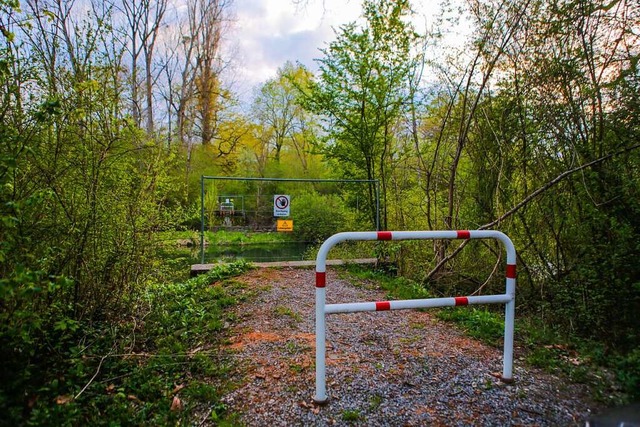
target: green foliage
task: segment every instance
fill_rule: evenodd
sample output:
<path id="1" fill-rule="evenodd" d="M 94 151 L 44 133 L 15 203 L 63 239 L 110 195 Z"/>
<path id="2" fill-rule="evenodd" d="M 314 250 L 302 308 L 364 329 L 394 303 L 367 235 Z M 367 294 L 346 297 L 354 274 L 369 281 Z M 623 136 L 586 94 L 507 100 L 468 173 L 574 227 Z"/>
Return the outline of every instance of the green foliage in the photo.
<path id="1" fill-rule="evenodd" d="M 278 71 L 277 77 L 269 80 L 262 85 L 254 101 L 252 112 L 258 122 L 262 134 L 260 140 L 262 167 L 267 168 L 266 161 L 273 159 L 276 170 L 280 167 L 281 159 L 288 151 L 292 156 L 288 162 L 288 167 L 301 166 L 300 175 L 305 175 L 312 170 L 313 166 L 309 160 L 313 160 L 311 152 L 317 125 L 313 116 L 303 109 L 300 100 L 300 96 L 306 93 L 312 77 L 311 73 L 301 65 L 294 66 L 291 62 L 286 62 Z M 281 176 L 277 173 L 269 175 Z"/>
<path id="2" fill-rule="evenodd" d="M 2 277 L 8 278 L 20 268 L 30 271 L 42 271 L 44 275 L 73 277 L 74 286 L 73 293 L 56 292 L 44 305 L 60 299 L 70 305 L 75 317 L 104 317 L 118 311 L 123 300 L 136 282 L 145 280 L 151 272 L 147 268 L 152 249 L 149 245 L 149 237 L 161 224 L 162 186 L 170 180 L 164 171 L 172 159 L 164 157 L 164 150 L 127 122 L 111 115 L 112 110 L 118 108 L 117 90 L 107 71 L 98 63 L 89 62 L 85 71 L 92 76 L 69 75 L 58 83 L 65 94 L 44 92 L 41 98 L 36 98 L 37 89 L 28 104 L 22 102 L 20 93 L 13 92 L 12 85 L 24 78 L 25 59 L 15 58 L 15 75 L 6 75 L 7 84 L 2 85 L 3 111 L 10 111 L 0 124 L 3 158 L 0 195 L 1 215 L 4 224 Z M 38 301 L 31 307 L 36 311 L 41 307 Z"/>
<path id="3" fill-rule="evenodd" d="M 387 229 L 386 208 L 387 180 L 389 176 L 386 168 L 392 151 L 393 135 L 391 129 L 402 113 L 407 101 L 408 87 L 415 71 L 416 64 L 412 50 L 416 44 L 418 37 L 406 19 L 410 13 L 409 1 L 369 0 L 363 3 L 364 24 L 350 23 L 340 28 L 335 39 L 323 53 L 325 57 L 319 60 L 320 74 L 317 84 L 311 86 L 311 93 L 306 99 L 306 105 L 311 111 L 326 117 L 324 124 L 329 141 L 322 150 L 328 158 L 335 160 L 335 165 L 345 178 L 381 179 L 382 204 L 381 227 Z M 367 201 L 366 210 L 371 222 L 375 224 L 376 208 L 373 183 L 369 185 L 363 199 Z"/>
<path id="4" fill-rule="evenodd" d="M 618 380 L 622 385 L 632 401 L 634 401 L 640 398 L 640 349 L 637 348 L 623 356 L 618 357 L 615 362 L 615 367 Z"/>
<path id="5" fill-rule="evenodd" d="M 356 422 L 361 421 L 365 419 L 364 417 L 359 410 L 355 409 L 346 409 L 342 411 L 342 420 L 350 423 L 352 422 Z"/>
<path id="6" fill-rule="evenodd" d="M 209 351 L 224 322 L 224 309 L 236 302 L 240 288 L 232 282 L 220 283 L 249 269 L 247 263 L 237 263 L 219 266 L 210 272 L 182 283 L 150 286 L 130 302 L 138 311 L 116 322 L 77 321 L 52 309 L 43 316 L 35 318 L 18 310 L 13 314 L 22 318 L 20 325 L 15 319 L 8 322 L 3 319 L 0 337 L 3 362 L 0 372 L 3 387 L 0 393 L 0 408 L 4 415 L 3 422 L 13 425 L 163 425 L 171 424 L 188 425 L 193 421 L 193 410 L 205 406 L 214 408 L 212 419 L 224 419 L 225 409 L 218 401 L 222 391 L 219 386 L 228 369 L 226 362 L 218 356 L 218 351 Z M 39 283 L 53 288 L 69 286 L 67 281 L 46 282 L 40 278 Z M 183 410 L 170 410 L 174 396 L 180 398 Z"/>
<path id="7" fill-rule="evenodd" d="M 352 223 L 349 219 L 349 213 L 341 199 L 335 195 L 325 195 L 313 193 L 307 193 L 292 198 L 291 205 L 292 212 L 295 212 L 294 221 L 294 232 L 296 237 L 300 240 L 311 242 L 321 242 L 336 232 L 349 230 Z"/>
<path id="8" fill-rule="evenodd" d="M 504 337 L 504 321 L 502 317 L 496 313 L 483 308 L 467 307 L 449 308 L 442 309 L 437 312 L 437 317 L 442 320 L 451 321 L 461 326 L 468 335 L 480 339 L 493 345 L 499 345 L 502 341 Z"/>
<path id="9" fill-rule="evenodd" d="M 390 298 L 397 299 L 420 299 L 433 297 L 429 291 L 420 284 L 404 277 L 399 277 L 386 271 L 378 270 L 373 270 L 364 266 L 358 265 L 348 265 L 346 271 L 351 275 L 358 278 L 365 283 L 372 282 L 377 286 L 386 291 Z"/>
<path id="10" fill-rule="evenodd" d="M 144 301 L 144 305 L 152 308 L 145 322 L 158 325 L 148 331 L 146 336 L 171 352 L 183 352 L 198 343 L 197 339 L 220 330 L 222 322 L 221 310 L 235 302 L 234 298 L 228 294 L 227 290 L 220 286 L 208 286 L 213 282 L 240 274 L 248 269 L 248 264 L 244 262 L 220 265 L 208 273 L 178 284 L 159 284 L 150 286 Z"/>

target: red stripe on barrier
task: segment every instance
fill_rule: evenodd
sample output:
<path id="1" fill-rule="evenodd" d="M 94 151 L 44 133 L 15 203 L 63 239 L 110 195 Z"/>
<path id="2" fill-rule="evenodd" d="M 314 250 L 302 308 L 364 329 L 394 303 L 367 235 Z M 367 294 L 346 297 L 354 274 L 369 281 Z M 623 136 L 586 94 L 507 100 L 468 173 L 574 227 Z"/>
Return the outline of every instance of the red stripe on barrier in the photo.
<path id="1" fill-rule="evenodd" d="M 455 306 L 464 306 L 468 305 L 468 298 L 466 297 L 455 297 Z"/>
<path id="2" fill-rule="evenodd" d="M 324 288 L 326 284 L 326 273 L 324 272 L 316 272 L 316 287 L 319 288 Z"/>
<path id="3" fill-rule="evenodd" d="M 391 309 L 389 301 L 385 301 L 383 302 L 376 302 L 376 311 L 382 311 L 389 310 Z"/>
<path id="4" fill-rule="evenodd" d="M 458 230 L 457 233 L 457 238 L 460 239 L 470 239 L 470 231 L 468 230 Z"/>
<path id="5" fill-rule="evenodd" d="M 506 277 L 508 278 L 515 279 L 516 277 L 516 265 L 514 264 L 508 264 L 506 270 Z"/>
<path id="6" fill-rule="evenodd" d="M 377 233 L 377 239 L 380 240 L 392 240 L 392 232 L 388 231 L 381 231 Z"/>

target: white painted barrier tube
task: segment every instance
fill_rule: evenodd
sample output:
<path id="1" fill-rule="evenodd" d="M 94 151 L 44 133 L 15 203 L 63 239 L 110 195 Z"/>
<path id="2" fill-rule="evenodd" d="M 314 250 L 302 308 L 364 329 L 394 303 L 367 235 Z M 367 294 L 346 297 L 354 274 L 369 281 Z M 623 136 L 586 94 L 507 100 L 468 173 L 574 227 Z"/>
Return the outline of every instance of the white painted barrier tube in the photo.
<path id="1" fill-rule="evenodd" d="M 329 400 L 326 391 L 326 314 L 392 310 L 482 304 L 505 304 L 505 327 L 502 380 L 508 382 L 512 381 L 513 343 L 515 308 L 516 258 L 515 246 L 503 232 L 492 230 L 458 230 L 456 231 L 410 231 L 348 232 L 336 234 L 330 237 L 321 245 L 316 260 L 316 390 L 314 401 L 321 404 Z M 326 261 L 328 253 L 332 247 L 343 241 L 392 240 L 457 239 L 487 239 L 489 238 L 499 240 L 505 247 L 507 255 L 506 264 L 506 292 L 502 295 L 472 296 L 463 296 L 444 298 L 333 304 L 326 305 Z"/>
<path id="2" fill-rule="evenodd" d="M 325 314 L 346 313 L 372 311 L 378 311 L 406 309 L 432 308 L 464 305 L 506 303 L 512 300 L 508 295 L 492 295 L 486 296 L 448 298 L 437 298 L 409 300 L 387 301 L 354 303 L 334 304 L 325 305 Z"/>
<path id="3" fill-rule="evenodd" d="M 316 381 L 316 397 L 321 396 L 325 396 L 320 400 L 316 399 L 316 401 L 320 403 L 326 401 L 326 387 L 325 383 L 326 373 L 326 321 L 324 307 L 325 309 L 325 294 L 326 292 L 324 287 L 318 287 L 318 283 L 316 283 L 316 379 L 320 375 L 322 375 L 322 381 Z M 316 274 L 316 280 L 318 280 L 318 274 Z M 322 276 L 324 279 L 324 274 Z"/>

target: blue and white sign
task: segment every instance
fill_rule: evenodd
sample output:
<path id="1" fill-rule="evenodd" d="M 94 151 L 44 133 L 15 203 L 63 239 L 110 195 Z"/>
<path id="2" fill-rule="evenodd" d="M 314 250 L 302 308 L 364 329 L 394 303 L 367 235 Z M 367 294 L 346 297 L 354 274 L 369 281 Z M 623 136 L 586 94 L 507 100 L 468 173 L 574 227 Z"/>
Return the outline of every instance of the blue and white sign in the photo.
<path id="1" fill-rule="evenodd" d="M 274 217 L 288 217 L 290 214 L 290 195 L 274 195 Z"/>

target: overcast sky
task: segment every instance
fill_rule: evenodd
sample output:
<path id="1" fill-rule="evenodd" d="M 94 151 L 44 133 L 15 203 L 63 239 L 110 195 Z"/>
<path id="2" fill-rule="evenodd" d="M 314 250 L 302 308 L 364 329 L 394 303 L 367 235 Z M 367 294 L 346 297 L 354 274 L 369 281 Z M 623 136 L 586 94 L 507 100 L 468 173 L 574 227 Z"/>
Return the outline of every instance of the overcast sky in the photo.
<path id="1" fill-rule="evenodd" d="M 251 99 L 253 89 L 266 80 L 275 76 L 277 71 L 286 61 L 299 62 L 315 71 L 314 59 L 320 56 L 319 48 L 325 47 L 327 43 L 335 38 L 332 28 L 357 19 L 360 14 L 360 0 L 306 0 L 306 4 L 297 6 L 293 0 L 234 0 L 235 20 L 229 42 L 233 53 L 235 66 L 232 72 L 235 82 L 233 86 L 245 103 Z"/>
<path id="2" fill-rule="evenodd" d="M 358 19 L 361 13 L 361 0 L 302 0 L 303 5 L 296 5 L 294 0 L 234 0 L 235 18 L 230 43 L 235 46 L 235 59 L 236 67 L 233 72 L 235 81 L 234 88 L 244 102 L 250 101 L 253 88 L 268 79 L 274 77 L 278 69 L 287 61 L 300 62 L 313 71 L 318 70 L 313 59 L 321 56 L 319 49 L 327 46 L 335 37 L 333 29 Z M 416 19 L 421 23 L 415 27 L 420 31 L 425 21 L 425 12 L 430 3 L 433 10 L 437 9 L 438 0 L 414 0 L 414 10 L 420 14 Z"/>

